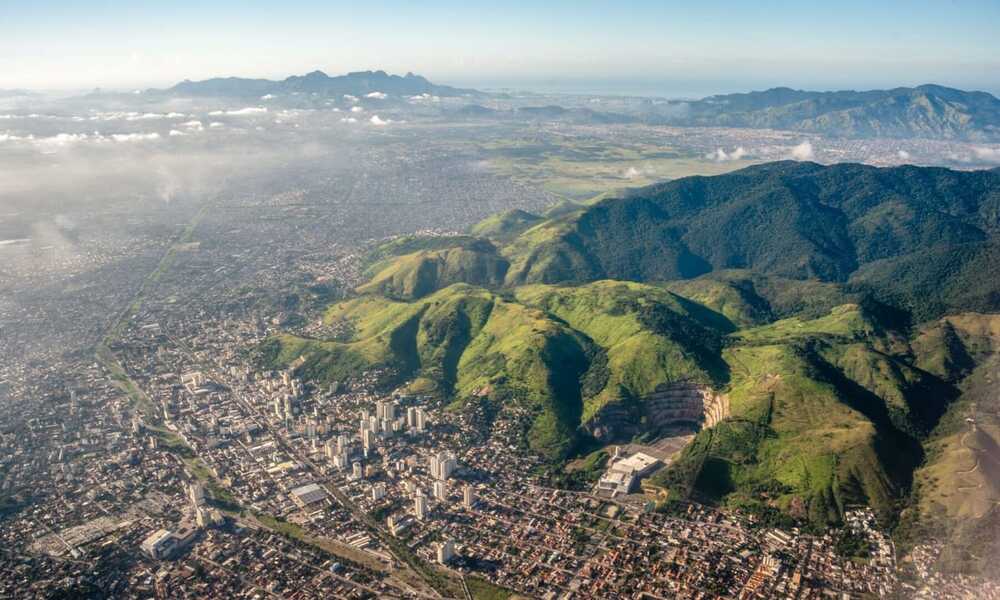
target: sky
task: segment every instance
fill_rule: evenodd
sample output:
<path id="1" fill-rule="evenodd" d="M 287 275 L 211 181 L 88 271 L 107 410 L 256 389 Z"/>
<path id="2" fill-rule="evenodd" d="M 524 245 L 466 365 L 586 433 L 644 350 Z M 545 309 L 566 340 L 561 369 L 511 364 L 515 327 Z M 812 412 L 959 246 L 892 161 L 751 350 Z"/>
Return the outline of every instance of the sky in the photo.
<path id="1" fill-rule="evenodd" d="M 394 73 L 417 72 L 439 83 L 590 93 L 643 92 L 680 96 L 758 89 L 780 85 L 812 89 L 862 89 L 933 83 L 1000 93 L 1000 0 L 842 0 L 838 1 L 718 0 L 714 2 L 549 0 L 440 1 L 402 2 L 315 0 L 176 0 L 151 2 L 99 0 L 0 0 L 0 88 L 67 90 L 94 88 L 125 89 L 168 86 L 182 79 L 237 76 L 278 78 L 319 69 L 331 74 L 378 68 Z"/>

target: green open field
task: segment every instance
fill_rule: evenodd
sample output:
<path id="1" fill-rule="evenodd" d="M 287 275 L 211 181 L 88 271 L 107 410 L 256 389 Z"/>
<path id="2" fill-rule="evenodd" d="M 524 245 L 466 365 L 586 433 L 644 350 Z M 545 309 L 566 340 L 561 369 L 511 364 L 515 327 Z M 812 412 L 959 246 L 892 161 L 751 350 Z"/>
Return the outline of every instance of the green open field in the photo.
<path id="1" fill-rule="evenodd" d="M 497 139 L 483 146 L 494 155 L 489 161 L 495 170 L 523 183 L 540 187 L 558 195 L 578 200 L 591 198 L 595 195 L 692 175 L 715 175 L 745 167 L 756 162 L 748 160 L 718 162 L 676 148 L 640 143 L 617 142 L 613 143 L 598 138 L 581 138 L 551 135 L 542 140 L 524 138 Z"/>

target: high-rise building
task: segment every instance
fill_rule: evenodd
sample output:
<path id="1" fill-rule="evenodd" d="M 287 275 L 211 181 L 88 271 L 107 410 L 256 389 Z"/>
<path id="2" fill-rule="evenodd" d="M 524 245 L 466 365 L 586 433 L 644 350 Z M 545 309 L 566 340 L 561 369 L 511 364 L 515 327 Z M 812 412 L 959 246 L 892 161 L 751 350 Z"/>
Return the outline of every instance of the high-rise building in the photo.
<path id="1" fill-rule="evenodd" d="M 445 501 L 447 498 L 447 489 L 446 484 L 442 481 L 435 481 L 432 486 L 433 494 L 434 498 L 441 501 Z"/>
<path id="2" fill-rule="evenodd" d="M 432 477 L 439 480 L 447 480 L 451 475 L 457 466 L 457 460 L 455 456 L 449 452 L 440 452 L 429 457 L 429 470 Z"/>
<path id="3" fill-rule="evenodd" d="M 441 462 L 440 471 L 440 480 L 447 480 L 451 475 L 457 466 L 457 459 L 452 455 L 448 454 Z"/>
<path id="4" fill-rule="evenodd" d="M 386 495 L 386 484 L 381 482 L 372 487 L 372 501 L 378 501 Z"/>
<path id="5" fill-rule="evenodd" d="M 416 408 L 414 423 L 414 426 L 417 432 L 423 432 L 425 427 L 425 414 L 422 408 Z"/>
<path id="6" fill-rule="evenodd" d="M 362 464 L 359 462 L 353 462 L 352 472 L 354 479 L 359 479 L 357 480 L 363 479 L 364 476 Z"/>
<path id="7" fill-rule="evenodd" d="M 379 401 L 376 406 L 376 417 L 381 420 L 388 421 L 393 421 L 396 417 L 396 403 L 389 401 Z"/>
<path id="8" fill-rule="evenodd" d="M 429 457 L 429 472 L 432 477 L 439 480 L 447 480 L 451 475 L 457 466 L 457 460 L 454 455 L 449 452 L 440 452 Z"/>
<path id="9" fill-rule="evenodd" d="M 335 456 L 333 460 L 335 468 L 342 470 L 347 468 L 348 462 L 348 458 L 346 453 L 340 453 Z"/>
<path id="10" fill-rule="evenodd" d="M 466 484 L 463 489 L 463 504 L 466 509 L 472 509 L 476 502 L 476 497 L 475 492 L 471 485 Z"/>
<path id="11" fill-rule="evenodd" d="M 203 486 L 197 482 L 192 482 L 189 486 L 189 497 L 194 507 L 197 508 L 204 504 L 205 500 L 205 495 Z"/>
<path id="12" fill-rule="evenodd" d="M 451 560 L 454 556 L 454 544 L 452 540 L 445 540 L 437 545 L 437 559 L 440 564 L 445 564 Z"/>
<path id="13" fill-rule="evenodd" d="M 414 500 L 414 514 L 417 519 L 422 520 L 426 519 L 427 513 L 427 499 L 422 495 L 417 495 Z"/>

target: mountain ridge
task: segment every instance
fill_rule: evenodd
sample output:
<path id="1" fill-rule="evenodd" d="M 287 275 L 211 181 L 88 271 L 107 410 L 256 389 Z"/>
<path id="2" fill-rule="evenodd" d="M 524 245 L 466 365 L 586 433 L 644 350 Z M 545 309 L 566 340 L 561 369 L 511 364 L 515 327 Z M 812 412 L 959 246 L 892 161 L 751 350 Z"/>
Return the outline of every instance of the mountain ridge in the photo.
<path id="1" fill-rule="evenodd" d="M 759 91 L 711 96 L 680 105 L 687 110 L 665 120 L 687 125 L 761 128 L 791 130 L 846 137 L 905 137 L 987 141 L 1000 140 L 1000 99 L 987 92 L 961 90 L 935 84 L 924 84 L 919 86 L 865 91 L 845 90 L 820 92 L 780 87 Z"/>
<path id="2" fill-rule="evenodd" d="M 314 93 L 328 95 L 381 93 L 395 95 L 414 95 L 427 94 L 445 96 L 481 95 L 479 91 L 434 84 L 423 77 L 409 72 L 402 76 L 389 74 L 383 70 L 350 72 L 344 75 L 330 76 L 320 70 L 315 70 L 304 75 L 292 75 L 281 80 L 275 80 L 259 78 L 219 77 L 197 81 L 185 80 L 165 89 L 154 89 L 147 92 L 171 95 L 198 96 L 224 96 L 251 97 L 271 94 Z"/>

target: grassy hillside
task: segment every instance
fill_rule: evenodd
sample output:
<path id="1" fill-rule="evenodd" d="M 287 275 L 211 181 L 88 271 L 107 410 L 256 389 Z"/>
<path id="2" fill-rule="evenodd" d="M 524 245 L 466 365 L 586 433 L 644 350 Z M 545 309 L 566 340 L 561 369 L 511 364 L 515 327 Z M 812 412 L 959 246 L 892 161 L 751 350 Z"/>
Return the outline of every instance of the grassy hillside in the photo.
<path id="1" fill-rule="evenodd" d="M 534 450 L 556 460 L 572 451 L 581 414 L 580 379 L 588 366 L 589 342 L 570 328 L 535 309 L 508 302 L 483 289 L 461 284 L 444 289 L 416 302 L 408 303 L 366 296 L 332 306 L 326 316 L 327 322 L 349 326 L 351 333 L 345 341 L 308 340 L 286 335 L 268 339 L 263 348 L 263 358 L 274 366 L 287 365 L 301 356 L 307 360 L 296 370 L 301 377 L 320 381 L 341 380 L 372 367 L 385 367 L 391 370 L 386 384 L 416 377 L 415 386 L 449 396 L 494 395 L 525 405 L 537 413 L 527 439 Z"/>
<path id="2" fill-rule="evenodd" d="M 519 302 L 536 307 L 563 321 L 592 340 L 602 351 L 601 364 L 592 371 L 585 397 L 583 416 L 585 421 L 610 402 L 635 400 L 651 393 L 661 384 L 681 380 L 693 380 L 721 387 L 728 379 L 727 366 L 720 358 L 722 334 L 734 330 L 733 325 L 723 316 L 664 290 L 641 284 L 611 281 L 601 281 L 576 287 L 528 286 L 515 289 L 515 297 Z"/>
<path id="3" fill-rule="evenodd" d="M 962 394 L 950 407 L 926 443 L 927 460 L 915 473 L 911 507 L 904 513 L 901 537 L 905 548 L 914 543 L 928 539 L 937 539 L 946 543 L 938 566 L 949 571 L 981 573 L 995 578 L 1000 576 L 1000 568 L 990 558 L 1000 553 L 1000 541 L 995 534 L 1000 526 L 1000 381 L 1000 359 L 996 354 L 1000 346 L 1000 316 L 965 313 L 936 321 L 921 328 L 912 343 L 917 363 L 955 383 Z"/>
<path id="4" fill-rule="evenodd" d="M 844 304 L 817 318 L 792 317 L 741 330 L 724 314 L 660 287 L 631 282 L 599 281 L 577 286 L 534 285 L 519 287 L 504 295 L 460 283 L 409 303 L 368 295 L 330 306 L 326 321 L 348 332 L 338 341 L 279 336 L 266 343 L 264 352 L 273 365 L 289 364 L 302 355 L 300 375 L 322 381 L 343 378 L 374 366 L 390 367 L 387 384 L 410 379 L 416 388 L 459 400 L 481 395 L 530 408 L 535 416 L 525 439 L 531 448 L 554 461 L 570 457 L 603 407 L 618 403 L 641 431 L 643 414 L 642 399 L 662 384 L 681 380 L 701 382 L 729 396 L 732 416 L 700 434 L 677 462 L 657 478 L 672 494 L 734 505 L 820 524 L 837 520 L 845 505 L 867 501 L 888 521 L 908 491 L 911 475 L 922 454 L 917 438 L 933 426 L 950 399 L 941 379 L 887 352 L 909 347 L 905 336 L 887 327 L 860 305 Z"/>
<path id="5" fill-rule="evenodd" d="M 945 382 L 883 351 L 906 343 L 898 333 L 887 329 L 858 305 L 844 305 L 817 319 L 791 318 L 733 333 L 723 356 L 731 371 L 730 397 L 731 417 L 716 427 L 701 432 L 674 465 L 657 476 L 658 482 L 676 494 L 753 509 L 776 520 L 796 518 L 819 524 L 836 521 L 847 504 L 867 503 L 889 522 L 908 492 L 913 470 L 921 461 L 920 437 L 933 426 L 954 396 Z"/>
<path id="6" fill-rule="evenodd" d="M 357 290 L 363 293 L 376 293 L 395 299 L 413 299 L 420 298 L 455 283 L 465 283 L 488 287 L 501 285 L 509 265 L 506 259 L 500 256 L 493 245 L 484 240 L 467 241 L 463 239 L 461 245 L 436 249 L 427 249 L 382 260 L 369 269 L 375 273 L 370 281 Z"/>
<path id="7" fill-rule="evenodd" d="M 515 209 L 488 217 L 471 228 L 470 232 L 474 235 L 480 237 L 501 240 L 510 240 L 539 222 L 544 221 L 543 217 L 519 209 Z"/>

